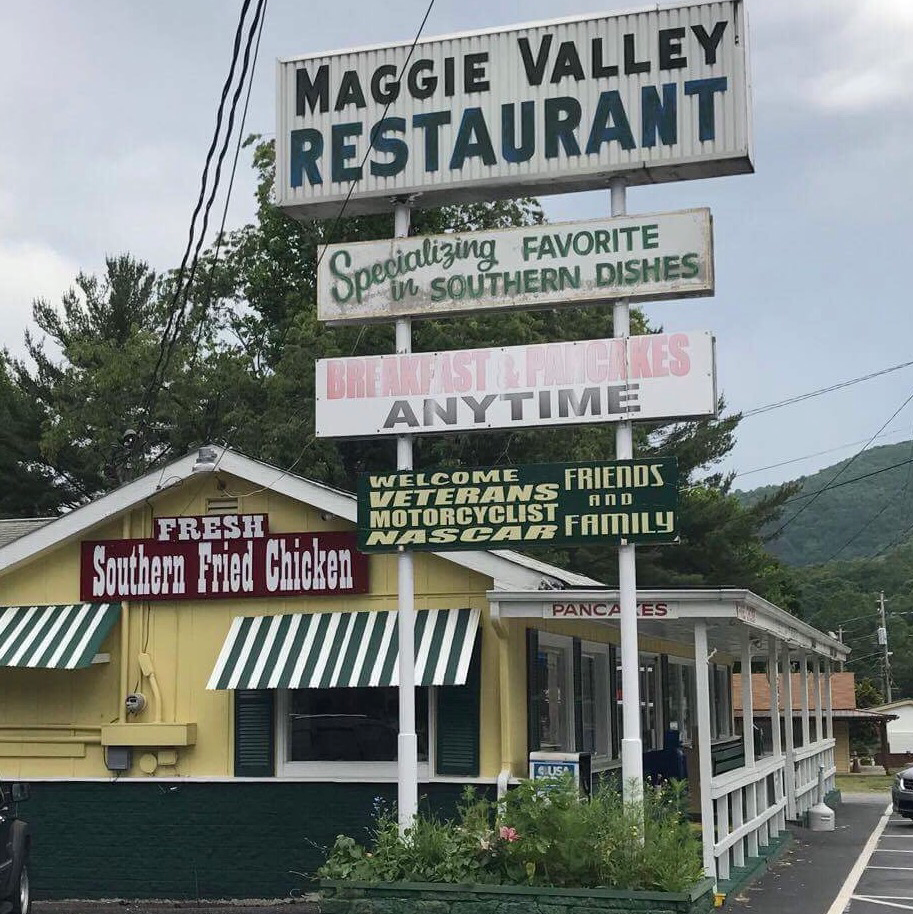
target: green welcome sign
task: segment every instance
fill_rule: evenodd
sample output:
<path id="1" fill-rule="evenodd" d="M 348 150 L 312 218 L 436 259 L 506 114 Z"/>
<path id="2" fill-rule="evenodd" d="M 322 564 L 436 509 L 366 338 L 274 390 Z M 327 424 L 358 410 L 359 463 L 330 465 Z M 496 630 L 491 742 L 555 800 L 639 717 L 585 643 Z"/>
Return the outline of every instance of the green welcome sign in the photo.
<path id="1" fill-rule="evenodd" d="M 576 546 L 597 543 L 669 543 L 677 538 L 678 463 L 672 458 L 617 461 L 543 464 L 511 467 L 475 468 L 359 474 L 358 484 L 358 548 L 364 552 L 391 552 L 399 549 L 437 551 L 536 546 Z"/>

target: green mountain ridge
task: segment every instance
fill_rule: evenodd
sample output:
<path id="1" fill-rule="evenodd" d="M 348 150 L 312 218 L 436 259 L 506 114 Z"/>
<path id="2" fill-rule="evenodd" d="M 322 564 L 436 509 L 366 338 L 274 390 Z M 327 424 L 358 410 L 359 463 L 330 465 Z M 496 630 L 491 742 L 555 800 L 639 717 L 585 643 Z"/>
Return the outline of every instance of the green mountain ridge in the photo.
<path id="1" fill-rule="evenodd" d="M 848 458 L 814 473 L 794 480 L 799 489 L 786 505 L 781 519 L 765 532 L 769 535 L 785 524 L 783 531 L 767 543 L 768 550 L 790 565 L 799 566 L 860 558 L 873 558 L 903 543 L 913 534 L 913 440 L 868 449 L 854 459 Z M 780 486 L 765 486 L 733 493 L 744 503 L 750 505 L 775 492 Z"/>

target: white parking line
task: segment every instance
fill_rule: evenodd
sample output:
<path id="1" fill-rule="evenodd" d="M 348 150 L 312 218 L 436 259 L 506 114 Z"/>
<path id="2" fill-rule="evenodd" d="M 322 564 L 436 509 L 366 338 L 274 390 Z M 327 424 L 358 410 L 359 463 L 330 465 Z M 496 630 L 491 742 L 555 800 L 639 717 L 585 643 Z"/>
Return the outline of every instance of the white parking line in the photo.
<path id="1" fill-rule="evenodd" d="M 882 848 L 876 848 L 874 852 L 883 853 L 896 853 L 913 854 L 913 850 L 902 849 Z"/>
<path id="2" fill-rule="evenodd" d="M 899 904 L 893 901 L 883 900 L 875 897 L 852 895 L 851 899 L 855 901 L 860 901 L 872 904 L 912 911 L 913 911 L 913 905 Z"/>
<path id="3" fill-rule="evenodd" d="M 880 870 L 905 871 L 913 871 L 913 867 L 885 866 L 868 865 L 865 869 Z"/>
<path id="4" fill-rule="evenodd" d="M 859 857 L 847 877 L 836 898 L 826 914 L 843 914 L 853 895 L 855 889 L 877 845 L 880 838 L 892 816 L 893 806 L 889 804 L 865 845 Z"/>

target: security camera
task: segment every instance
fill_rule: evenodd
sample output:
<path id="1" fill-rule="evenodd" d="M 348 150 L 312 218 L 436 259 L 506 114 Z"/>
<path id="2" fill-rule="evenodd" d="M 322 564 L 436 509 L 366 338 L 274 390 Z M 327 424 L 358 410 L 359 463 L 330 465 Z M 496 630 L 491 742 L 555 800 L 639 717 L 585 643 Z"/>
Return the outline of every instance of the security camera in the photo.
<path id="1" fill-rule="evenodd" d="M 135 714 L 141 713 L 144 709 L 146 705 L 146 697 L 141 693 L 135 692 L 127 695 L 125 701 L 126 709 L 128 713 Z"/>
<path id="2" fill-rule="evenodd" d="M 136 442 L 138 435 L 135 429 L 129 428 L 124 431 L 122 438 L 122 444 L 128 448 L 132 447 Z"/>

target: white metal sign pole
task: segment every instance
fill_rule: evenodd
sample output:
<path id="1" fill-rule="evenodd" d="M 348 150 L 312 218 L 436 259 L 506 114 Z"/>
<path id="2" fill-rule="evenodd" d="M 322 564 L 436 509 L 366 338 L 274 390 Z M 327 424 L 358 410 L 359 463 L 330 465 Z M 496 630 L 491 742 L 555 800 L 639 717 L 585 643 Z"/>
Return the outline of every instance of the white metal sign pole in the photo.
<path id="1" fill-rule="evenodd" d="M 636 565 L 634 545 L 623 543 L 618 550 L 619 573 L 620 643 L 621 652 L 623 731 L 621 744 L 623 791 L 625 804 L 641 804 L 643 797 L 643 763 L 640 718 L 639 667 L 637 622 Z M 616 460 L 633 459 L 633 436 L 632 421 L 619 422 L 616 429 Z M 630 336 L 629 299 L 616 300 L 613 310 L 613 336 L 621 338 Z M 611 216 L 626 215 L 626 187 L 623 178 L 611 181 Z"/>
<path id="2" fill-rule="evenodd" d="M 413 554 L 400 546 L 397 564 L 398 580 L 399 708 L 398 763 L 398 821 L 401 834 L 410 827 L 417 812 L 418 792 L 418 774 L 417 741 L 415 721 L 415 666 L 414 633 L 415 622 Z M 395 344 L 397 354 L 409 354 L 412 347 L 410 318 L 399 318 L 395 325 Z M 413 469 L 413 442 L 411 434 L 397 437 L 397 470 L 409 470 Z M 396 202 L 394 212 L 394 236 L 401 239 L 408 236 L 410 224 L 410 207 L 405 204 Z"/>

